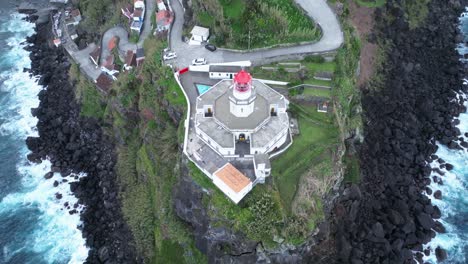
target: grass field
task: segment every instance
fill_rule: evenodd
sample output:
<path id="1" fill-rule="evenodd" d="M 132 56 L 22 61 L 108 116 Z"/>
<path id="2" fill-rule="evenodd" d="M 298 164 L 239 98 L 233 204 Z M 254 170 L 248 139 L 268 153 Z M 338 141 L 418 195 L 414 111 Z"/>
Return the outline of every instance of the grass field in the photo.
<path id="1" fill-rule="evenodd" d="M 336 66 L 336 62 L 308 62 L 303 60 L 301 61 L 290 61 L 287 63 L 300 63 L 305 69 L 305 78 L 301 79 L 298 73 L 292 73 L 280 70 L 290 68 L 297 68 L 297 66 L 290 66 L 276 63 L 268 65 L 264 65 L 263 67 L 277 67 L 279 70 L 275 71 L 269 70 L 265 70 L 260 66 L 252 68 L 252 75 L 254 78 L 267 79 L 279 81 L 290 82 L 288 83 L 298 84 L 302 83 L 314 85 L 324 86 L 331 87 L 331 81 L 323 80 L 318 80 L 314 78 L 314 72 L 334 72 Z"/>
<path id="2" fill-rule="evenodd" d="M 276 184 L 280 193 L 281 199 L 284 207 L 289 209 L 297 190 L 299 181 L 301 177 L 310 167 L 320 163 L 324 160 L 328 149 L 334 147 L 338 140 L 338 130 L 334 123 L 332 114 L 317 113 L 315 105 L 309 106 L 301 106 L 292 104 L 293 111 L 297 114 L 300 131 L 300 135 L 294 137 L 294 143 L 287 151 L 276 158 L 272 162 L 272 174 L 275 179 Z"/>
<path id="3" fill-rule="evenodd" d="M 244 12 L 245 6 L 245 2 L 241 0 L 219 0 L 221 4 L 223 7 L 223 12 L 225 17 L 232 18 L 239 18 L 242 14 Z"/>
<path id="4" fill-rule="evenodd" d="M 362 5 L 360 6 L 373 7 L 378 7 L 383 6 L 386 2 L 386 0 L 355 0 L 357 4 Z"/>
<path id="5" fill-rule="evenodd" d="M 330 90 L 323 89 L 319 89 L 309 88 L 305 87 L 303 93 L 305 95 L 315 96 L 320 97 L 325 97 L 329 98 L 331 96 L 330 94 Z"/>

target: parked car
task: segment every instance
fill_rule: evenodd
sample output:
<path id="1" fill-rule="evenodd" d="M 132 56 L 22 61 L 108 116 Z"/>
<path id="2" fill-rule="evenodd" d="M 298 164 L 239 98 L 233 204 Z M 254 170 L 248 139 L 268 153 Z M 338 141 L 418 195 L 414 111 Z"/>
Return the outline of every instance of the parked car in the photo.
<path id="1" fill-rule="evenodd" d="M 212 44 L 209 44 L 205 45 L 205 48 L 208 50 L 213 52 L 216 51 L 217 47 Z"/>
<path id="2" fill-rule="evenodd" d="M 207 62 L 205 58 L 196 58 L 198 59 L 194 59 L 192 62 L 192 65 L 203 65 L 207 64 Z"/>
<path id="3" fill-rule="evenodd" d="M 164 61 L 165 60 L 168 60 L 176 58 L 177 56 L 175 52 L 169 52 L 163 56 Z"/>

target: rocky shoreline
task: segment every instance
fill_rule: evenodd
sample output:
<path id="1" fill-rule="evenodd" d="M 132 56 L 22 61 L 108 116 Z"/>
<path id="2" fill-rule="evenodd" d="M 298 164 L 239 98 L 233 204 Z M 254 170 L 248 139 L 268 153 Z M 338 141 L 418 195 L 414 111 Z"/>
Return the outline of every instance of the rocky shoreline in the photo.
<path id="1" fill-rule="evenodd" d="M 438 261 L 442 261 L 447 257 L 443 248 L 431 249 L 422 248 L 437 234 L 445 231 L 443 225 L 437 220 L 441 215 L 440 208 L 432 205 L 429 197 L 432 193 L 428 186 L 432 180 L 443 184 L 443 169 L 450 170 L 454 167 L 446 164 L 434 154 L 437 149 L 437 141 L 455 150 L 467 146 L 456 126 L 459 122 L 456 117 L 467 110 L 463 107 L 464 98 L 456 92 L 467 90 L 462 81 L 465 74 L 455 47 L 464 40 L 458 31 L 458 19 L 466 3 L 462 1 L 430 1 L 428 18 L 421 27 L 410 31 L 400 0 L 389 1 L 384 9 L 376 11 L 377 37 L 390 43 L 382 74 L 383 84 L 377 89 L 370 84 L 364 92 L 362 99 L 366 122 L 365 131 L 365 139 L 360 148 L 361 174 L 361 181 L 359 185 L 351 185 L 345 189 L 334 210 L 337 247 L 340 261 L 346 263 L 415 263 L 414 256 L 418 263 L 423 263 L 423 257 L 435 252 Z M 440 169 L 431 170 L 429 163 L 435 160 L 440 161 Z M 438 173 L 438 177 L 431 178 L 433 172 Z"/>
<path id="2" fill-rule="evenodd" d="M 50 23 L 36 23 L 36 34 L 28 38 L 27 42 L 31 44 L 26 49 L 30 52 L 31 66 L 31 75 L 40 76 L 39 84 L 45 87 L 39 94 L 40 104 L 38 108 L 32 109 L 32 114 L 39 119 L 37 126 L 39 137 L 29 137 L 26 143 L 31 152 L 28 156 L 29 161 L 40 162 L 45 159 L 49 159 L 52 164 L 51 172 L 44 176 L 49 179 L 52 173 L 60 173 L 63 178 L 61 182 L 54 182 L 54 186 L 61 184 L 71 184 L 71 190 L 85 208 L 81 214 L 83 236 L 86 240 L 86 245 L 90 249 L 87 263 L 139 263 L 132 235 L 124 219 L 122 214 L 114 165 L 116 161 L 112 141 L 105 136 L 97 120 L 81 117 L 79 104 L 75 101 L 74 86 L 69 80 L 68 73 L 70 62 L 62 49 L 58 49 L 50 47 Z M 87 177 L 81 177 L 78 182 L 68 183 L 67 178 L 74 177 L 78 173 L 86 173 Z M 78 204 L 74 205 L 64 203 L 64 207 L 72 214 L 77 213 Z M 55 198 L 60 199 L 62 194 L 57 193 Z"/>

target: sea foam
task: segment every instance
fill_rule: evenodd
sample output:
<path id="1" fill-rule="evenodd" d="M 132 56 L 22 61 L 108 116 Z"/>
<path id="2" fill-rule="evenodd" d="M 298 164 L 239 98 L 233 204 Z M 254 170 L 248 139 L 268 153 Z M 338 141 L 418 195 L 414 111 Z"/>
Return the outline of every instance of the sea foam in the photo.
<path id="1" fill-rule="evenodd" d="M 23 49 L 25 37 L 34 33 L 33 25 L 23 20 L 21 15 L 12 15 L 9 22 L 0 27 L 0 32 L 13 32 L 15 37 L 7 38 L 8 52 L 0 55 L 0 68 L 4 69 L 0 74 L 0 92 L 7 94 L 0 99 L 0 135 L 16 140 L 23 144 L 18 153 L 20 162 L 16 165 L 17 175 L 21 177 L 21 190 L 6 195 L 0 202 L 0 217 L 13 217 L 20 212 L 34 212 L 34 219 L 29 223 L 31 227 L 27 234 L 22 234 L 23 241 L 17 241 L 13 238 L 9 241 L 4 241 L 5 246 L 0 250 L 0 262 L 8 262 L 12 258 L 23 253 L 27 257 L 27 252 L 31 251 L 40 255 L 42 260 L 48 263 L 83 263 L 88 256 L 88 249 L 78 227 L 82 225 L 79 214 L 72 214 L 68 213 L 78 201 L 71 192 L 69 183 L 76 180 L 72 177 L 67 177 L 68 182 L 64 182 L 60 174 L 54 174 L 52 178 L 47 180 L 43 177 L 51 168 L 50 162 L 46 160 L 39 164 L 33 164 L 26 160 L 26 156 L 29 152 L 24 141 L 29 136 L 38 136 L 35 126 L 38 120 L 31 115 L 31 107 L 38 107 L 39 101 L 37 95 L 42 88 L 37 83 L 37 77 L 30 77 L 28 72 L 23 72 L 23 68 L 30 68 L 29 53 Z M 72 207 L 68 210 L 63 206 L 66 202 Z M 60 183 L 57 187 L 53 187 L 54 180 Z M 77 211 L 83 210 L 83 206 L 78 206 Z M 56 198 L 57 193 L 62 195 L 61 199 Z M 6 236 L 0 239 L 10 239 Z M 77 178 L 86 176 L 82 174 Z"/>

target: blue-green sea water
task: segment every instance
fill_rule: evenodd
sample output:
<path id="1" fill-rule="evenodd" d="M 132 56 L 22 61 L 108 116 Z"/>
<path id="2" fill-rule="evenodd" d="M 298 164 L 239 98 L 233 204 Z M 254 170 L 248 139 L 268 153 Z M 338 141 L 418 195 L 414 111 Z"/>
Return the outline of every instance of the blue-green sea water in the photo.
<path id="1" fill-rule="evenodd" d="M 39 264 L 44 263 L 81 263 L 86 259 L 88 251 L 80 231 L 77 227 L 80 223 L 79 215 L 70 215 L 63 205 L 66 201 L 73 205 L 78 200 L 70 193 L 69 183 L 63 183 L 54 189 L 53 184 L 54 180 L 62 181 L 60 175 L 54 175 L 53 179 L 46 180 L 43 175 L 50 170 L 50 162 L 44 161 L 40 164 L 30 164 L 26 158 L 28 151 L 24 140 L 29 136 L 38 134 L 35 128 L 37 121 L 31 114 L 31 108 L 39 105 L 38 93 L 42 88 L 36 83 L 37 77 L 30 77 L 28 72 L 23 72 L 23 68 L 30 68 L 29 53 L 23 49 L 25 38 L 34 33 L 34 25 L 23 20 L 24 16 L 17 14 L 11 1 L 0 1 L 0 263 L 16 263 L 20 264 L 29 263 Z M 63 194 L 63 198 L 58 200 L 54 197 L 57 192 Z"/>

